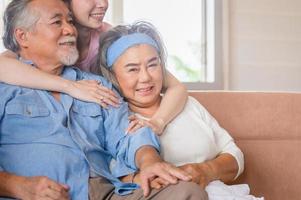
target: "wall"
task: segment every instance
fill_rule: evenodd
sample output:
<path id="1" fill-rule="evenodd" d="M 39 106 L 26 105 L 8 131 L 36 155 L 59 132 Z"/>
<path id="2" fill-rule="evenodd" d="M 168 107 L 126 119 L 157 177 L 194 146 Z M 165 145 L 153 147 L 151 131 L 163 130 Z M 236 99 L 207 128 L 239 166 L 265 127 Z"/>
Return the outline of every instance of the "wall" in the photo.
<path id="1" fill-rule="evenodd" d="M 301 91 L 301 0 L 228 0 L 228 5 L 225 5 L 226 10 L 224 29 L 226 32 L 224 39 L 229 39 L 226 43 L 224 63 L 227 80 L 225 85 L 231 90 L 266 90 L 297 91 Z"/>

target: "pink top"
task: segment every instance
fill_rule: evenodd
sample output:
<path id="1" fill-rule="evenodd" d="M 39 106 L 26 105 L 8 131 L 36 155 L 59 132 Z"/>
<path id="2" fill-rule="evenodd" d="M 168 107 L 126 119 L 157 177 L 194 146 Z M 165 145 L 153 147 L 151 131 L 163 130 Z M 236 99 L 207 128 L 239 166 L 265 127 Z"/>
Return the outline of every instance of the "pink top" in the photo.
<path id="1" fill-rule="evenodd" d="M 85 59 L 82 60 L 77 63 L 77 67 L 84 71 L 89 72 L 91 72 L 91 69 L 96 66 L 99 43 L 98 45 L 100 34 L 106 31 L 111 28 L 111 25 L 105 22 L 103 22 L 103 25 L 98 29 L 92 30 L 91 33 L 90 43 L 89 46 L 88 53 Z"/>

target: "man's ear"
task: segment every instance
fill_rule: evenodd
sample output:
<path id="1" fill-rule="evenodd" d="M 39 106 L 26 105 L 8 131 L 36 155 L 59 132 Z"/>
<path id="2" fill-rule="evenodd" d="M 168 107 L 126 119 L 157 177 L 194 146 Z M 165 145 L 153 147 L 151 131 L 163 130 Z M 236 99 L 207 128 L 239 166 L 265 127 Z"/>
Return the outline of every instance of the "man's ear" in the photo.
<path id="1" fill-rule="evenodd" d="M 15 37 L 20 47 L 27 48 L 28 46 L 28 31 L 25 30 L 21 28 L 17 28 L 16 30 L 15 28 L 15 32 L 14 30 Z"/>

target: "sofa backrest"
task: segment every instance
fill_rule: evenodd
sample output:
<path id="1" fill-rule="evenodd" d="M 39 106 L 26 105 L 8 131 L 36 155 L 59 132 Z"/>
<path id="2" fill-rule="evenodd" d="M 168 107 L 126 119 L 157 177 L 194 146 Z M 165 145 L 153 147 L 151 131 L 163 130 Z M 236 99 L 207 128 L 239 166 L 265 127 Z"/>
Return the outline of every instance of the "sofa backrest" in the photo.
<path id="1" fill-rule="evenodd" d="M 258 196 L 264 196 L 266 200 L 301 200 L 301 93 L 276 93 L 254 92 L 231 92 L 211 91 L 207 92 L 196 91 L 189 94 L 194 97 L 216 118 L 220 125 L 230 133 L 243 152 L 245 157 L 245 168 L 244 172 L 234 183 L 249 183 L 251 190 L 251 194 Z"/>

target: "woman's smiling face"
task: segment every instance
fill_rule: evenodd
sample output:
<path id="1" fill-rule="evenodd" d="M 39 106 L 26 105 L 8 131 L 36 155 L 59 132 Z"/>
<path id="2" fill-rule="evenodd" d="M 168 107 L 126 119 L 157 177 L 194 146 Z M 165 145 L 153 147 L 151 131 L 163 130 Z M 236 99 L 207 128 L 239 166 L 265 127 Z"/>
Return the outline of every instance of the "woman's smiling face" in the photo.
<path id="1" fill-rule="evenodd" d="M 70 3 L 70 8 L 76 20 L 76 22 L 83 26 L 90 28 L 100 28 L 103 22 L 103 19 L 108 8 L 108 0 L 71 0 Z"/>
<path id="2" fill-rule="evenodd" d="M 129 103 L 131 106 L 131 104 L 138 107 L 147 107 L 155 104 L 160 101 L 160 94 L 163 84 L 163 71 L 158 53 L 156 49 L 150 45 L 144 44 L 140 44 L 129 48 L 117 59 L 113 66 L 113 70 L 116 78 L 118 82 L 122 93 Z"/>

